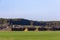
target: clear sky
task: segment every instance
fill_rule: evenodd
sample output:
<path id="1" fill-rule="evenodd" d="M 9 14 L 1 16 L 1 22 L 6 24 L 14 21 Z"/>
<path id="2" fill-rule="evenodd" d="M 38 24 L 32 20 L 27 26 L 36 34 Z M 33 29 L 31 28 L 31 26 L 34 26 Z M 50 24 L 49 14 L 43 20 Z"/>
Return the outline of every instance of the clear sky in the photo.
<path id="1" fill-rule="evenodd" d="M 0 18 L 22 18 L 26 19 L 33 20 L 45 21 L 49 20 L 47 21 L 52 20 L 60 20 L 60 0 L 0 0 Z"/>

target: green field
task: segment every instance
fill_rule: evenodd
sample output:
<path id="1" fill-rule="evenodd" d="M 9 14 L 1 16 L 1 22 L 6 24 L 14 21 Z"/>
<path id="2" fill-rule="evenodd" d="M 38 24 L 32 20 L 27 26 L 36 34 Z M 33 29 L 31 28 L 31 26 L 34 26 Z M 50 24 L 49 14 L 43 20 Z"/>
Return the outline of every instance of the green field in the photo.
<path id="1" fill-rule="evenodd" d="M 60 31 L 41 31 L 39 32 L 0 32 L 0 40 L 60 40 Z"/>

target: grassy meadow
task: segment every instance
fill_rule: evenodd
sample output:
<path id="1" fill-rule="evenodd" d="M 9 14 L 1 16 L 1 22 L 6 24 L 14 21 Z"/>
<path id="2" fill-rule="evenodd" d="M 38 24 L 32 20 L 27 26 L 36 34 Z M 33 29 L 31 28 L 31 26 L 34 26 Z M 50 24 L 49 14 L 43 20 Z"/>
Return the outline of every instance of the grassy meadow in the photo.
<path id="1" fill-rule="evenodd" d="M 18 32 L 0 32 L 0 40 L 60 40 L 60 31 L 45 31 L 33 32 L 34 31 L 28 32 L 22 32 L 16 31 Z"/>

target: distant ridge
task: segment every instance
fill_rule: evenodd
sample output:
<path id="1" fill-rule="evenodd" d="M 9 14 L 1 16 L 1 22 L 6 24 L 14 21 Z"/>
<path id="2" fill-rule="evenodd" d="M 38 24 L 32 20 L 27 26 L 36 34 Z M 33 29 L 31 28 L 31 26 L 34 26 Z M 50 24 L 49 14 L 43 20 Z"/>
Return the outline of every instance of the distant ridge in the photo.
<path id="1" fill-rule="evenodd" d="M 36 26 L 40 26 L 53 25 L 60 25 L 60 21 L 37 21 L 31 20 L 20 18 L 7 19 L 8 18 L 0 18 L 0 24 L 9 23 L 11 25 L 31 25 L 31 21 L 32 23 L 32 25 Z"/>

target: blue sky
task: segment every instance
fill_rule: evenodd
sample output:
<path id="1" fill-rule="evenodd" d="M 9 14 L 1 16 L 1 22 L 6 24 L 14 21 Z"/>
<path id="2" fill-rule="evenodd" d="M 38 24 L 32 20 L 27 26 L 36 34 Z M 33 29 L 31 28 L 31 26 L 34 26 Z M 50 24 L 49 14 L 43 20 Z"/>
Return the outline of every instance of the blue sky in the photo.
<path id="1" fill-rule="evenodd" d="M 23 18 L 31 20 L 46 21 L 49 21 L 58 20 L 59 22 L 60 18 L 60 0 L 0 0 L 0 18 Z"/>

